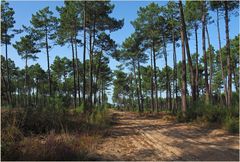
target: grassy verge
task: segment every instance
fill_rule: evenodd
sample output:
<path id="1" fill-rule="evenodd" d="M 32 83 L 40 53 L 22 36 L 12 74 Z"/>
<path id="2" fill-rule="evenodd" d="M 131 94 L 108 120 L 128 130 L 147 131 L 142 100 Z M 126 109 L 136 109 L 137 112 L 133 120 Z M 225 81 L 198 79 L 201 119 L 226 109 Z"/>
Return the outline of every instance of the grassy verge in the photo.
<path id="1" fill-rule="evenodd" d="M 95 108 L 93 112 L 87 117 L 81 112 L 77 113 L 73 110 L 41 109 L 2 109 L 1 112 L 2 121 L 1 144 L 2 144 L 1 149 L 2 160 L 94 160 L 92 153 L 97 143 L 110 125 L 110 120 L 106 109 Z"/>
<path id="2" fill-rule="evenodd" d="M 234 106 L 230 108 L 227 108 L 220 105 L 213 105 L 197 104 L 188 109 L 185 116 L 183 116 L 181 112 L 178 112 L 176 116 L 176 120 L 179 122 L 195 122 L 203 124 L 210 126 L 213 125 L 221 127 L 228 131 L 230 133 L 239 133 L 239 110 L 238 106 Z"/>

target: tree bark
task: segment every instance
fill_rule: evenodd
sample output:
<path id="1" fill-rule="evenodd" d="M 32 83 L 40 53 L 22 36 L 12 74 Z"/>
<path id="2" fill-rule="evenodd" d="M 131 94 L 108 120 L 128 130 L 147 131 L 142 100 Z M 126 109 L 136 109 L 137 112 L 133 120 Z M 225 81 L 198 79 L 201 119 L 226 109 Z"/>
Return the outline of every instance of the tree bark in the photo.
<path id="1" fill-rule="evenodd" d="M 186 28 L 186 24 L 185 23 L 183 9 L 181 12 L 181 18 L 184 37 L 184 43 L 186 47 L 186 50 L 188 61 L 189 66 L 190 70 L 191 84 L 192 96 L 192 100 L 195 101 L 196 101 L 196 96 L 195 81 L 194 69 L 193 68 L 191 56 L 190 51 L 188 40 Z"/>
<path id="2" fill-rule="evenodd" d="M 229 27 L 228 20 L 229 22 L 228 13 L 228 2 L 226 1 L 224 1 L 225 18 L 225 26 L 226 32 L 225 30 L 226 36 L 226 44 L 227 60 L 227 64 L 228 80 L 228 105 L 229 109 L 230 107 L 232 103 L 231 104 L 232 96 L 232 76 L 231 63 L 230 46 L 229 31 Z"/>
<path id="3" fill-rule="evenodd" d="M 27 75 L 28 71 L 27 57 L 26 55 L 25 62 L 25 80 L 24 89 L 26 97 L 25 98 L 25 105 L 27 108 L 28 104 L 28 95 L 27 90 L 28 88 L 27 89 L 28 85 L 27 83 L 28 83 L 27 79 L 28 80 L 27 76 L 28 74 Z"/>
<path id="4" fill-rule="evenodd" d="M 102 52 L 102 51 L 101 51 L 99 55 L 98 64 L 96 76 L 96 85 L 98 86 L 96 86 L 98 90 L 99 92 L 100 90 L 101 85 L 100 87 L 99 76 L 101 64 Z M 97 93 L 97 89 L 96 92 L 94 93 Z M 98 82 L 99 82 L 99 83 L 98 84 Z M 99 99 L 100 101 L 100 98 Z"/>
<path id="5" fill-rule="evenodd" d="M 90 88 L 89 99 L 90 109 L 92 109 L 92 76 L 93 78 L 92 71 L 93 62 L 92 53 L 92 34 L 90 30 L 89 33 L 90 31 L 89 35 L 90 39 L 89 40 L 89 46 L 90 50 L 89 48 L 90 52 Z"/>
<path id="6" fill-rule="evenodd" d="M 153 81 L 153 62 L 152 64 L 153 60 L 153 56 L 152 52 L 153 54 L 152 49 L 151 47 L 151 106 L 153 113 L 155 110 L 154 100 L 153 89 L 154 89 L 153 86 L 154 88 Z"/>
<path id="7" fill-rule="evenodd" d="M 38 103 L 38 91 L 39 87 L 38 89 L 39 85 L 39 82 L 37 77 L 36 80 L 36 102 L 35 103 L 37 107 Z"/>
<path id="8" fill-rule="evenodd" d="M 77 78 L 77 87 L 78 95 L 78 99 L 79 105 L 78 103 L 79 107 L 81 103 L 80 88 L 80 81 L 79 66 L 78 61 L 77 46 L 77 39 L 75 34 L 74 44 L 75 46 L 74 45 L 75 49 L 76 61 L 76 68 L 77 74 L 76 72 Z"/>
<path id="9" fill-rule="evenodd" d="M 89 43 L 90 48 L 90 97 L 89 95 L 90 101 L 90 108 L 92 108 L 92 104 L 93 88 L 93 53 L 94 49 L 95 35 L 95 19 L 94 17 L 93 24 L 93 33 L 92 33 L 91 29 L 89 34 L 90 38 L 89 42 L 90 44 Z"/>
<path id="10" fill-rule="evenodd" d="M 195 39 L 196 43 L 195 41 L 196 49 L 196 74 L 195 78 L 196 92 L 196 98 L 200 97 L 199 96 L 198 83 L 199 72 L 198 71 L 198 54 L 199 56 L 198 51 L 198 36 L 197 32 L 198 28 L 197 24 L 195 24 Z"/>
<path id="11" fill-rule="evenodd" d="M 206 102 L 208 105 L 209 101 L 209 91 L 208 76 L 208 71 L 207 66 L 208 68 L 207 61 L 206 49 L 205 44 L 205 22 L 206 24 L 205 20 L 206 16 L 205 18 L 205 1 L 203 1 L 202 4 L 202 47 L 204 55 L 204 66 L 205 80 L 205 84 L 206 98 Z"/>
<path id="12" fill-rule="evenodd" d="M 163 33 L 163 40 L 164 56 L 165 61 L 166 73 L 166 78 L 167 76 L 166 80 L 167 78 L 166 83 L 166 91 L 167 89 L 166 93 L 167 109 L 170 110 L 171 110 L 171 92 L 170 88 L 171 89 L 170 85 L 169 76 L 168 66 L 167 59 L 167 55 L 166 46 L 165 37 Z"/>
<path id="13" fill-rule="evenodd" d="M 225 96 L 224 94 L 225 98 L 225 102 L 227 106 L 228 104 L 227 105 L 228 101 L 228 95 L 226 81 L 224 74 L 224 68 L 222 60 L 221 47 L 222 49 L 221 44 L 220 32 L 219 19 L 219 11 L 217 8 L 217 26 L 218 36 L 219 52 L 219 56 L 221 67 L 221 76 L 223 81 L 224 87 Z"/>
<path id="14" fill-rule="evenodd" d="M 173 49 L 173 56 L 174 68 L 174 72 L 173 87 L 175 84 L 175 99 L 176 97 L 175 101 L 174 108 L 176 110 L 178 109 L 177 98 L 178 94 L 177 93 L 177 66 L 176 51 L 176 47 L 175 38 L 175 34 L 173 30 L 172 35 Z"/>
<path id="15" fill-rule="evenodd" d="M 83 105 L 84 113 L 86 113 L 86 101 L 85 97 L 86 95 L 85 91 L 86 93 L 86 87 L 85 89 L 86 85 L 86 1 L 84 1 L 84 24 L 83 28 L 84 32 L 84 40 L 83 47 L 84 45 L 83 50 Z"/>
<path id="16" fill-rule="evenodd" d="M 8 57 L 8 50 L 7 46 L 8 46 L 6 41 L 5 46 L 5 50 L 6 62 L 6 66 L 7 70 L 6 68 L 7 74 L 7 85 L 6 89 L 7 87 L 8 104 L 12 104 L 12 98 L 10 86 L 10 77 L 9 72 Z M 7 32 L 6 35 L 7 37 Z"/>
<path id="17" fill-rule="evenodd" d="M 155 102 L 156 106 L 155 106 L 157 111 L 159 111 L 158 104 L 158 88 L 157 84 L 158 86 L 157 82 L 157 78 L 156 63 L 156 57 L 155 48 L 155 44 L 153 40 L 153 48 L 152 46 L 153 50 L 153 56 L 154 70 L 154 79 L 155 87 L 154 85 L 155 91 Z"/>
<path id="18" fill-rule="evenodd" d="M 140 64 L 139 57 L 138 60 L 138 73 L 139 87 L 141 102 L 141 112 L 145 111 L 144 110 L 143 105 L 143 101 L 142 88 L 141 77 Z"/>
<path id="19" fill-rule="evenodd" d="M 76 84 L 76 76 L 75 71 L 76 73 L 75 62 L 74 51 L 73 38 L 71 38 L 71 42 L 72 52 L 72 64 L 73 72 L 74 86 L 74 108 L 78 107 L 77 106 L 77 103 L 76 99 L 77 95 Z"/>
<path id="20" fill-rule="evenodd" d="M 45 32 L 45 37 L 46 49 L 47 57 L 47 61 L 48 71 L 47 69 L 48 73 L 48 77 L 49 89 L 49 95 L 52 96 L 52 92 L 51 79 L 50 68 L 49 53 L 48 37 L 48 32 L 46 27 Z"/>
<path id="21" fill-rule="evenodd" d="M 212 100 L 212 83 L 213 69 L 213 65 L 211 64 L 213 64 L 212 60 L 213 62 L 212 58 L 213 52 L 211 47 L 210 38 L 208 31 L 208 28 L 206 24 L 206 30 L 208 42 L 208 45 L 210 49 L 208 50 L 210 50 L 209 53 L 209 59 L 210 65 L 209 76 L 210 74 L 209 79 L 209 90 L 210 100 Z"/>
<path id="22" fill-rule="evenodd" d="M 184 22 L 183 11 L 182 4 L 181 0 L 179 0 L 179 4 L 181 20 L 181 38 L 182 54 L 182 112 L 185 117 L 185 115 L 187 107 L 186 96 L 186 63 L 185 48 L 185 44 L 184 27 Z"/>
<path id="23" fill-rule="evenodd" d="M 138 105 L 139 112 L 141 112 L 141 106 L 140 99 L 140 95 L 138 85 L 136 74 L 136 69 L 135 60 L 132 60 L 133 67 L 134 77 L 135 82 L 136 86 L 137 95 Z"/>

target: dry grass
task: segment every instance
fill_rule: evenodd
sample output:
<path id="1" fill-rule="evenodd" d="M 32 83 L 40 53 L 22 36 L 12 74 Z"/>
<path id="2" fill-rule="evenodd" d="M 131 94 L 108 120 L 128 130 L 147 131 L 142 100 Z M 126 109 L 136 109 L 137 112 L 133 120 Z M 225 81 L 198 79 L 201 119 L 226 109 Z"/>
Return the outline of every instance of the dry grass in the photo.
<path id="1" fill-rule="evenodd" d="M 36 112 L 27 118 L 25 113 L 21 110 L 10 111 L 2 109 L 1 113 L 2 117 L 2 121 L 1 140 L 2 144 L 1 149 L 2 160 L 33 160 L 31 161 L 38 160 L 95 160 L 94 154 L 92 153 L 97 143 L 105 132 L 107 127 L 101 123 L 107 124 L 109 120 L 107 115 L 102 117 L 99 113 L 94 119 L 94 123 L 90 123 L 86 121 L 82 114 L 65 114 L 64 119 L 61 119 L 61 131 L 59 128 L 59 124 L 56 124 L 49 127 L 49 114 L 44 115 L 44 113 L 37 114 Z M 52 129 L 46 132 L 45 125 Z M 40 126 L 42 131 L 34 131 L 39 129 Z M 35 125 L 39 125 L 39 127 L 34 127 Z"/>
<path id="2" fill-rule="evenodd" d="M 20 152 L 19 160 L 88 160 L 89 156 L 87 155 L 94 150 L 97 141 L 100 136 L 83 135 L 63 133 L 61 134 L 50 133 L 50 134 L 43 137 L 41 136 L 24 138 L 19 144 Z"/>

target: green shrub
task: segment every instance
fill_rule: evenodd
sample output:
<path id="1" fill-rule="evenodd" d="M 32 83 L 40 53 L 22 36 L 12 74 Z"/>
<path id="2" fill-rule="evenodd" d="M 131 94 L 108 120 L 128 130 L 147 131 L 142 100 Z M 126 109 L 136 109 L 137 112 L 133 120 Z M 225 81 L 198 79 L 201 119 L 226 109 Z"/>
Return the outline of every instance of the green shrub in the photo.
<path id="1" fill-rule="evenodd" d="M 210 105 L 206 110 L 205 114 L 204 112 L 204 117 L 206 120 L 207 121 L 211 123 L 217 123 L 221 124 L 224 120 L 227 114 L 226 107 L 225 109 L 218 107 L 213 107 L 215 106 L 210 107 Z"/>
<path id="2" fill-rule="evenodd" d="M 225 128 L 226 128 L 228 132 L 233 133 L 239 133 L 239 119 L 237 118 L 227 117 L 225 120 L 225 124 L 224 122 Z"/>
<path id="3" fill-rule="evenodd" d="M 84 107 L 83 103 L 75 109 L 75 112 L 79 114 L 79 113 L 83 113 L 84 111 Z"/>
<path id="4" fill-rule="evenodd" d="M 176 119 L 178 122 L 186 122 L 186 117 L 183 116 L 182 112 L 177 112 Z"/>
<path id="5" fill-rule="evenodd" d="M 23 135 L 21 131 L 14 125 L 10 125 L 2 129 L 1 132 L 1 156 L 4 161 L 4 159 L 13 160 L 17 160 L 17 158 L 19 154 L 19 148 L 17 147 L 17 143 L 21 140 L 23 139 Z"/>

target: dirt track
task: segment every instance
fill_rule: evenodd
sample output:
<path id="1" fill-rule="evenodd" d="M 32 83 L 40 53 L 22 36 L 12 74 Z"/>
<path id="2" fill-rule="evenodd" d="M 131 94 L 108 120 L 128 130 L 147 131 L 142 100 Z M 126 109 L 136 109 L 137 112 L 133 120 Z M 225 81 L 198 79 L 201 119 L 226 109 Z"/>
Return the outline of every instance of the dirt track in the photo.
<path id="1" fill-rule="evenodd" d="M 112 116 L 116 119 L 116 123 L 103 140 L 97 147 L 97 156 L 102 160 L 175 160 L 213 160 L 217 161 L 221 160 L 228 161 L 230 160 L 239 161 L 239 137 L 236 135 L 230 135 L 219 129 L 208 129 L 184 123 L 177 123 L 169 122 L 159 118 L 147 117 L 149 118 L 140 117 L 136 114 L 127 112 L 112 111 Z"/>

